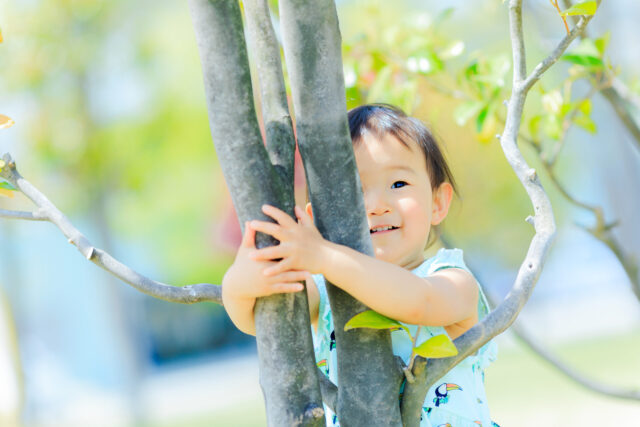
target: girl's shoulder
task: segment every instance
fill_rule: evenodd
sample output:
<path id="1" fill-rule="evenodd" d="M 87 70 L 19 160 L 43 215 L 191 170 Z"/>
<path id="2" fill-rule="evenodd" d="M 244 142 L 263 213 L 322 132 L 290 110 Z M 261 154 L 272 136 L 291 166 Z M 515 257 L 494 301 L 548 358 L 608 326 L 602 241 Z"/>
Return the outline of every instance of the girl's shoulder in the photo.
<path id="1" fill-rule="evenodd" d="M 470 272 L 463 259 L 463 250 L 456 248 L 451 249 L 441 248 L 435 255 L 427 259 L 419 266 L 412 270 L 413 273 L 419 276 L 424 277 L 434 273 L 439 270 L 446 268 L 460 268 Z"/>

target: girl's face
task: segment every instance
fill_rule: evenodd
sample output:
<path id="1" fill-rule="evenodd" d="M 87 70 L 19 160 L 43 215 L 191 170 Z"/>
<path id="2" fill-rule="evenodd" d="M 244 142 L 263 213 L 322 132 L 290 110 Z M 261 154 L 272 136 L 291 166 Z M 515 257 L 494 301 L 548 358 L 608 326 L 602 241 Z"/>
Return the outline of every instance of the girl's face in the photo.
<path id="1" fill-rule="evenodd" d="M 417 267 L 424 260 L 423 252 L 426 245 L 431 227 L 442 221 L 447 213 L 452 195 L 452 186 L 446 182 L 433 192 L 427 170 L 424 155 L 419 146 L 413 142 L 407 147 L 391 134 L 378 137 L 370 133 L 366 133 L 354 150 L 364 194 L 365 207 L 376 258 L 410 269 Z"/>

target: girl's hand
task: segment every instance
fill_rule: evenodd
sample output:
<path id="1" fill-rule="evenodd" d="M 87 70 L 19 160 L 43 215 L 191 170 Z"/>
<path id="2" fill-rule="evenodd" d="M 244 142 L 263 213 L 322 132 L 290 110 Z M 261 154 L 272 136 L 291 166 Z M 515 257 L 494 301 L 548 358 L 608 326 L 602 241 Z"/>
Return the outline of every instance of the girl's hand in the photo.
<path id="1" fill-rule="evenodd" d="M 255 220 L 250 223 L 253 229 L 270 235 L 280 241 L 279 245 L 252 251 L 250 258 L 257 261 L 268 261 L 279 260 L 276 264 L 265 269 L 264 274 L 268 276 L 276 276 L 292 270 L 301 270 L 313 273 L 321 273 L 322 262 L 321 257 L 324 248 L 328 242 L 322 236 L 315 226 L 311 217 L 299 206 L 294 207 L 298 223 L 287 214 L 279 209 L 269 205 L 265 205 L 261 208 L 265 214 L 274 219 L 276 223 Z"/>
<path id="2" fill-rule="evenodd" d="M 225 275 L 223 282 L 223 299 L 248 300 L 252 302 L 258 297 L 266 296 L 276 293 L 285 293 L 302 291 L 305 287 L 299 282 L 311 278 L 310 272 L 290 269 L 277 274 L 267 275 L 263 274 L 264 270 L 275 266 L 276 262 L 258 260 L 250 258 L 249 254 L 255 251 L 255 239 L 256 229 L 252 227 L 250 223 L 246 223 L 243 239 L 234 262 Z"/>

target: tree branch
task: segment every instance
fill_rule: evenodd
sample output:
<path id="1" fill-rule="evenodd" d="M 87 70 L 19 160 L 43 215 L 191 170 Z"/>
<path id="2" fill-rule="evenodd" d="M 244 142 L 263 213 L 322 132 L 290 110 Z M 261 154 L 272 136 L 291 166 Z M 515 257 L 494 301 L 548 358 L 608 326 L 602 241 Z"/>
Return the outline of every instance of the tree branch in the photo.
<path id="1" fill-rule="evenodd" d="M 572 41 L 576 39 L 582 32 L 594 15 L 589 16 L 582 16 L 576 25 L 569 34 L 567 34 L 550 55 L 537 65 L 529 75 L 522 83 L 522 89 L 525 93 L 537 82 L 544 72 L 556 62 L 565 51 Z M 523 43 L 522 38 L 519 43 Z M 524 49 L 523 53 L 522 57 L 524 57 Z M 514 60 L 516 56 L 514 52 Z"/>
<path id="2" fill-rule="evenodd" d="M 600 92 L 610 104 L 624 125 L 631 134 L 635 142 L 636 149 L 640 149 L 640 102 L 631 93 L 624 83 L 617 78 L 614 78 L 610 87 L 604 89 Z"/>
<path id="3" fill-rule="evenodd" d="M 61 230 L 70 243 L 76 246 L 79 251 L 85 258 L 136 289 L 150 296 L 167 301 L 188 304 L 207 301 L 222 304 L 220 286 L 202 283 L 180 287 L 169 285 L 149 279 L 123 264 L 104 251 L 94 246 L 68 219 L 46 196 L 20 175 L 11 156 L 7 153 L 3 158 L 5 165 L 0 172 L 0 176 L 8 181 L 34 203 L 39 208 L 33 213 L 28 212 L 0 211 L 3 217 L 51 222 Z M 11 217 L 3 213 L 11 213 Z"/>
<path id="4" fill-rule="evenodd" d="M 514 68 L 512 94 L 508 104 L 507 120 L 500 140 L 505 156 L 531 199 L 535 216 L 526 218 L 535 228 L 535 233 L 524 261 L 521 265 L 513 287 L 502 303 L 482 321 L 454 341 L 459 352 L 457 356 L 441 359 L 428 360 L 429 370 L 422 368 L 428 361 L 418 356 L 414 368 L 415 383 L 406 383 L 402 406 L 403 423 L 408 426 L 417 426 L 421 407 L 428 390 L 435 382 L 462 360 L 472 354 L 491 339 L 508 328 L 514 321 L 533 291 L 556 230 L 551 204 L 534 169 L 529 167 L 518 148 L 517 141 L 527 92 L 541 76 L 564 52 L 572 40 L 579 35 L 591 18 L 581 18 L 577 26 L 558 45 L 551 54 L 526 77 L 526 59 L 522 23 L 522 0 L 510 0 L 509 9 L 510 32 Z"/>
<path id="5" fill-rule="evenodd" d="M 541 158 L 541 161 L 552 182 L 564 198 L 573 205 L 589 211 L 595 216 L 596 223 L 593 227 L 579 226 L 607 246 L 614 254 L 622 266 L 631 284 L 632 291 L 640 302 L 640 280 L 638 264 L 637 260 L 631 254 L 627 253 L 619 242 L 615 237 L 612 231 L 618 221 L 606 222 L 604 216 L 604 209 L 600 206 L 596 206 L 585 203 L 572 196 L 560 181 L 556 174 L 552 163 Z M 518 137 L 529 144 L 535 150 L 539 157 L 541 157 L 540 146 L 534 141 L 521 134 Z"/>
<path id="6" fill-rule="evenodd" d="M 33 221 L 45 221 L 49 220 L 39 211 L 34 212 L 16 211 L 0 209 L 0 217 L 10 219 L 17 219 Z"/>
<path id="7" fill-rule="evenodd" d="M 244 0 L 245 12 L 252 56 L 257 67 L 262 106 L 262 115 L 265 127 L 267 149 L 272 163 L 282 176 L 284 183 L 291 186 L 290 192 L 293 191 L 295 141 L 291 119 L 289 112 L 280 55 L 280 49 L 271 20 L 269 8 L 266 0 Z"/>

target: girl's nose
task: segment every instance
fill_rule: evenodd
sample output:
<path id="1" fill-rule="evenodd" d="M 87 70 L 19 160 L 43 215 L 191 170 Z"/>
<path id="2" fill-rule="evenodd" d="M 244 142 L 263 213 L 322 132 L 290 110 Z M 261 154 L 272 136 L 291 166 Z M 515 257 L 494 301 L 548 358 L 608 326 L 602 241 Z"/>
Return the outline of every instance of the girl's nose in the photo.
<path id="1" fill-rule="evenodd" d="M 383 195 L 376 192 L 368 192 L 364 194 L 365 202 L 365 208 L 368 215 L 381 215 L 390 212 L 390 207 Z"/>

